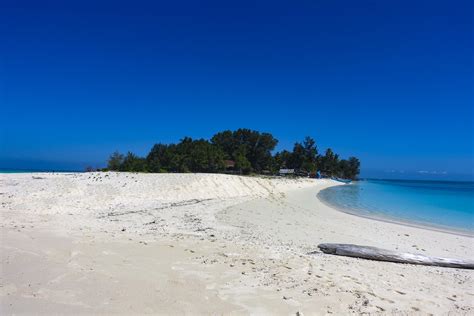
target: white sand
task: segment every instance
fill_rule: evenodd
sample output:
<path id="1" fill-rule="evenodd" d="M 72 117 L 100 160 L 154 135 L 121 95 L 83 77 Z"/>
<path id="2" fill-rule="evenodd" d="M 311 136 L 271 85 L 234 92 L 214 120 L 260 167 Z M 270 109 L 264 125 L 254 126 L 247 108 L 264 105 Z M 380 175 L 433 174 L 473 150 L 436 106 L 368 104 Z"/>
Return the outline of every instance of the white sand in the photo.
<path id="1" fill-rule="evenodd" d="M 318 190 L 336 184 L 327 180 L 288 180 L 202 174 L 161 174 L 90 173 L 86 174 L 0 174 L 1 247 L 0 294 L 0 314 L 105 314 L 297 314 L 397 313 L 404 314 L 474 314 L 474 271 L 467 270 L 396 264 L 319 254 L 307 255 L 323 242 L 344 242 L 453 258 L 474 258 L 473 238 L 367 219 L 333 210 L 319 201 L 316 196 Z"/>

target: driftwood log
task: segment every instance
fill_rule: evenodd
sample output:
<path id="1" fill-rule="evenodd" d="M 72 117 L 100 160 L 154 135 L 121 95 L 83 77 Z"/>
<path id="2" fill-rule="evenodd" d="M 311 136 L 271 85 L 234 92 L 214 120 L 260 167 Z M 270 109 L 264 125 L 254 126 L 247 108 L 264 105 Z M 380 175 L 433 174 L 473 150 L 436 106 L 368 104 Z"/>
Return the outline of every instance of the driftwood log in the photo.
<path id="1" fill-rule="evenodd" d="M 426 255 L 399 252 L 368 246 L 362 246 L 351 244 L 341 244 L 325 243 L 317 246 L 323 252 L 327 254 L 360 258 L 372 260 L 400 263 L 416 264 L 420 265 L 470 269 L 474 269 L 474 260 L 466 260 L 424 256 Z"/>

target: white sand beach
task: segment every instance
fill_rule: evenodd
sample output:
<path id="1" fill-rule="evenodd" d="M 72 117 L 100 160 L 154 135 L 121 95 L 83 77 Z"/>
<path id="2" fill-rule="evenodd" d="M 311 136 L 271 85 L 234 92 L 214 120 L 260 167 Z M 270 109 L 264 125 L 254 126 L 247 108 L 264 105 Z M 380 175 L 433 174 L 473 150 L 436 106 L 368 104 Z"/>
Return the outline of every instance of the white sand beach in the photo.
<path id="1" fill-rule="evenodd" d="M 369 219 L 337 211 L 320 202 L 316 195 L 321 189 L 338 184 L 329 180 L 246 177 L 212 174 L 139 174 L 111 173 L 42 173 L 0 174 L 0 314 L 157 314 L 308 315 L 361 313 L 398 314 L 474 314 L 474 270 L 420 266 L 374 261 L 323 254 L 317 248 L 318 243 L 349 243 L 451 258 L 470 259 L 474 257 L 474 238 Z"/>

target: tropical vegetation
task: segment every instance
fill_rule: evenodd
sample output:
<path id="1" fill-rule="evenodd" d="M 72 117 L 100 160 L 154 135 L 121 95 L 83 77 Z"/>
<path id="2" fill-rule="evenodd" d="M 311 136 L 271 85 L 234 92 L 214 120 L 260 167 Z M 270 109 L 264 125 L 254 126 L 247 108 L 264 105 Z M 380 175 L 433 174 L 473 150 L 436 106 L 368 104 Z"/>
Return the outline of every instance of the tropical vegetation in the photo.
<path id="1" fill-rule="evenodd" d="M 299 174 L 315 174 L 319 171 L 323 176 L 356 179 L 360 171 L 360 162 L 355 156 L 347 159 L 342 159 L 329 148 L 325 151 L 324 155 L 319 154 L 315 140 L 310 137 L 306 137 L 303 142 L 294 144 L 292 151 L 285 150 L 273 153 L 279 141 L 272 135 L 248 129 L 240 129 L 233 131 L 227 130 L 216 134 L 209 140 L 186 137 L 176 144 L 168 144 L 158 143 L 153 146 L 146 157 L 141 157 L 131 152 L 124 155 L 116 151 L 109 157 L 107 170 L 160 173 L 165 172 L 184 173 L 188 172 L 205 173 L 220 173 L 229 172 L 241 174 L 277 174 L 281 168 L 297 170 Z"/>

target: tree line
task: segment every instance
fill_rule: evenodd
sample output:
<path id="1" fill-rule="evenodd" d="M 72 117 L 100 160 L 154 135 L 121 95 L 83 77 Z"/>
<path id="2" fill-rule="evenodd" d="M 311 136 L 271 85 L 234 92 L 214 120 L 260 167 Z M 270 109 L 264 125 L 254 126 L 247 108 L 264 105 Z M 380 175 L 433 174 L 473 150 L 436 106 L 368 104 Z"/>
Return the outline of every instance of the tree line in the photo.
<path id="1" fill-rule="evenodd" d="M 159 143 L 154 145 L 146 157 L 140 157 L 131 152 L 124 155 L 116 151 L 109 157 L 107 169 L 117 171 L 150 172 L 154 173 L 171 172 L 219 173 L 231 171 L 241 174 L 276 174 L 282 168 L 293 169 L 309 174 L 319 172 L 326 176 L 355 179 L 360 171 L 360 162 L 355 156 L 347 159 L 342 159 L 329 148 L 323 155 L 319 153 L 315 140 L 310 137 L 306 137 L 303 142 L 294 144 L 292 151 L 285 150 L 272 154 L 279 141 L 269 133 L 263 133 L 248 129 L 240 129 L 233 131 L 227 130 L 216 134 L 209 140 L 186 137 L 176 144 L 165 144 Z"/>

